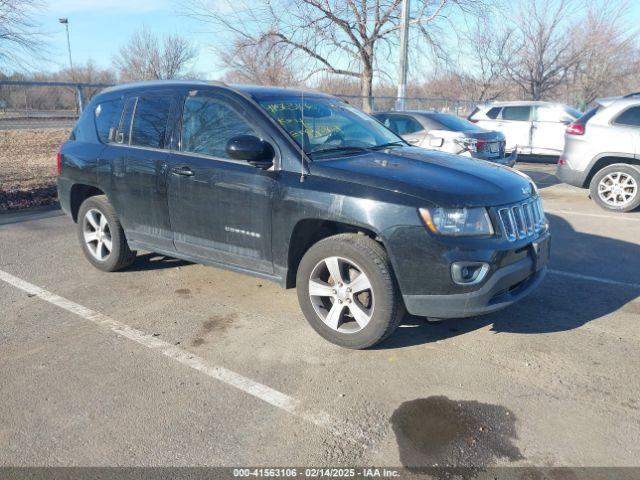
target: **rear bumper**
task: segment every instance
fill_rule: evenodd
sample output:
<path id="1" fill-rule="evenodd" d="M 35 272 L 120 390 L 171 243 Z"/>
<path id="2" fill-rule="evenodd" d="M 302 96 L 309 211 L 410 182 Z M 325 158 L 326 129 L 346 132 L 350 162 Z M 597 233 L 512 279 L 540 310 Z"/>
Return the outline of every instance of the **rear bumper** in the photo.
<path id="1" fill-rule="evenodd" d="M 582 188 L 584 187 L 586 177 L 586 173 L 583 171 L 575 170 L 571 169 L 566 163 L 561 165 L 559 164 L 556 171 L 556 177 L 563 183 Z"/>
<path id="2" fill-rule="evenodd" d="M 493 157 L 493 158 L 482 156 L 482 154 L 472 154 L 473 157 L 495 163 L 511 167 L 514 167 L 517 162 L 518 154 L 515 150 L 508 154 L 507 156 L 506 152 L 504 157 Z"/>
<path id="3" fill-rule="evenodd" d="M 467 293 L 443 295 L 402 295 L 408 312 L 412 315 L 439 318 L 463 318 L 491 313 L 509 306 L 525 297 L 537 288 L 546 275 L 550 243 L 548 239 L 542 244 L 547 252 L 539 252 L 537 260 L 528 256 L 517 262 L 494 271 L 490 278 L 477 290 Z"/>

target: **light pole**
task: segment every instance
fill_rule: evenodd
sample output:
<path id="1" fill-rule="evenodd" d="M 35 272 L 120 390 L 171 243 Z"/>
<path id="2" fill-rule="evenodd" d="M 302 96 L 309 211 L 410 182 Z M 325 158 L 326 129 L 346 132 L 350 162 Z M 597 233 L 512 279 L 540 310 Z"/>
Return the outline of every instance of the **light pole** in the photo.
<path id="1" fill-rule="evenodd" d="M 400 52 L 399 75 L 399 81 L 396 105 L 396 110 L 403 111 L 405 108 L 406 86 L 407 82 L 407 67 L 408 45 L 409 24 L 410 0 L 403 0 L 401 17 L 400 40 Z"/>
<path id="2" fill-rule="evenodd" d="M 68 18 L 59 18 L 59 23 L 65 25 L 66 30 L 67 42 L 68 52 L 68 56 L 70 68 L 73 72 L 73 67 L 70 42 L 69 26 L 69 22 Z"/>
<path id="3" fill-rule="evenodd" d="M 69 22 L 68 18 L 59 18 L 59 23 L 65 25 L 66 30 L 68 53 L 68 57 L 71 77 L 74 82 L 76 77 L 74 72 L 71 51 L 70 39 L 69 28 Z M 82 113 L 84 104 L 83 93 L 83 88 L 81 84 L 78 84 L 76 88 L 78 105 L 77 109 L 78 113 Z"/>

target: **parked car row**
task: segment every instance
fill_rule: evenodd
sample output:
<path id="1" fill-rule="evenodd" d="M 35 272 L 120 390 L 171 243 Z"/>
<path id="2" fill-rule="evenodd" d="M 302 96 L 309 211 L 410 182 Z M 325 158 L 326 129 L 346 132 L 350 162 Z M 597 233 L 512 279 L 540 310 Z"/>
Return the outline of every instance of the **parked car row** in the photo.
<path id="1" fill-rule="evenodd" d="M 640 207 L 640 92 L 624 96 L 598 100 L 595 107 L 584 113 L 566 105 L 544 102 L 497 102 L 476 107 L 467 121 L 451 114 L 431 111 L 399 111 L 376 113 L 375 117 L 387 127 L 405 139 L 408 143 L 421 147 L 491 161 L 510 166 L 515 165 L 517 154 L 545 155 L 559 157 L 557 177 L 565 183 L 590 190 L 590 196 L 602 208 L 613 211 L 628 212 Z"/>
<path id="2" fill-rule="evenodd" d="M 421 147 L 495 162 L 511 166 L 515 166 L 517 155 L 515 151 L 507 153 L 505 137 L 501 132 L 493 131 L 488 131 L 466 120 L 450 114 L 431 111 L 408 111 L 400 112 L 390 111 L 374 115 L 378 120 L 397 134 L 403 137 L 408 143 Z"/>

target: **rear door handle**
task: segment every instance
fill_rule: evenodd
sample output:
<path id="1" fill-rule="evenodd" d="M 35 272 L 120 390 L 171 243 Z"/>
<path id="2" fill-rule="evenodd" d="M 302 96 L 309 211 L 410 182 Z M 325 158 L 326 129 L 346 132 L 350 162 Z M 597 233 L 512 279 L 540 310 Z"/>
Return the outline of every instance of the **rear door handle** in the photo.
<path id="1" fill-rule="evenodd" d="M 186 165 L 182 165 L 180 166 L 174 167 L 171 169 L 172 173 L 176 175 L 189 176 L 193 176 L 195 175 L 190 166 Z"/>

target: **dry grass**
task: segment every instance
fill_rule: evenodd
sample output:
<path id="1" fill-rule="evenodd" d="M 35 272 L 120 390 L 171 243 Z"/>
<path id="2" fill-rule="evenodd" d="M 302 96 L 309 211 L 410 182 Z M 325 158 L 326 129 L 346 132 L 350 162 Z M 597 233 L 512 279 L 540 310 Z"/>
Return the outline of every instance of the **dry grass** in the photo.
<path id="1" fill-rule="evenodd" d="M 66 129 L 50 129 L 28 130 L 8 130 L 0 131 L 0 211 L 26 208 L 55 202 L 56 162 L 56 154 L 61 144 L 68 138 L 70 131 Z"/>

